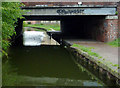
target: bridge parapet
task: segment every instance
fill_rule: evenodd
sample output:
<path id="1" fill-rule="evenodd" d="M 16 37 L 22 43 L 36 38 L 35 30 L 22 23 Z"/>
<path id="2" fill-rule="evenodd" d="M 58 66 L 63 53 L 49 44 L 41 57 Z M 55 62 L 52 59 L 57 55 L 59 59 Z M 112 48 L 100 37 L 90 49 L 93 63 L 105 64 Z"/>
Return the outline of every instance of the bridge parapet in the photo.
<path id="1" fill-rule="evenodd" d="M 114 5 L 107 5 L 109 6 L 101 5 L 84 5 L 78 6 L 74 5 L 76 6 L 61 6 L 63 7 L 59 6 L 55 6 L 51 7 L 47 6 L 41 7 L 43 6 L 35 6 L 23 7 L 21 8 L 27 11 L 28 12 L 24 15 L 51 15 L 49 16 L 54 15 L 58 15 L 56 16 L 63 15 L 116 15 L 116 7 L 118 6 Z"/>

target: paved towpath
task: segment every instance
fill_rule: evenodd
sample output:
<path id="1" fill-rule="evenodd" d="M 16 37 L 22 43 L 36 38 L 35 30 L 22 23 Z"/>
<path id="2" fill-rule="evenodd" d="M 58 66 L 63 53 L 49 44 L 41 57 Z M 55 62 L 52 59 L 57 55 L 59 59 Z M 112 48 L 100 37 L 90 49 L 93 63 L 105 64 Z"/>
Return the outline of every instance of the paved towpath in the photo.
<path id="1" fill-rule="evenodd" d="M 103 42 L 94 41 L 90 40 L 86 40 L 72 39 L 67 40 L 69 39 L 65 40 L 66 41 L 72 44 L 78 44 L 88 47 L 93 47 L 96 49 L 91 50 L 96 53 L 97 53 L 104 58 L 105 58 L 105 61 L 111 63 L 112 63 L 112 67 L 109 68 L 111 68 L 117 71 L 117 72 L 120 72 L 120 71 L 118 71 L 118 67 L 117 66 L 113 66 L 113 65 L 120 64 L 120 59 L 119 55 L 120 51 L 119 53 L 120 46 L 118 49 L 118 47 L 114 47 L 106 44 Z"/>

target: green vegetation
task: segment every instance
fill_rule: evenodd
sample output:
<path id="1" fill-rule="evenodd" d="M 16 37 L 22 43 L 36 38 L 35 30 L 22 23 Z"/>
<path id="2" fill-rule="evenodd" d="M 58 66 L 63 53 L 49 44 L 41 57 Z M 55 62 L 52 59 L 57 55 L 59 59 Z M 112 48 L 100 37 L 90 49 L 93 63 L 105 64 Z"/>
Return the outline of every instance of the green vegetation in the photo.
<path id="1" fill-rule="evenodd" d="M 118 11 L 117 10 L 115 14 L 118 15 Z"/>
<path id="2" fill-rule="evenodd" d="M 15 23 L 17 22 L 18 18 L 22 19 L 23 17 L 22 16 L 23 12 L 20 8 L 20 6 L 24 5 L 18 2 L 2 2 L 2 36 L 0 36 L 1 39 L 2 37 L 2 49 L 0 51 L 4 54 L 2 55 L 7 55 L 6 50 L 7 52 L 8 47 L 10 46 L 10 42 L 8 41 L 12 38 L 10 37 L 15 34 L 15 30 L 14 30 L 17 25 Z"/>
<path id="3" fill-rule="evenodd" d="M 115 40 L 107 43 L 107 44 L 112 46 L 115 47 L 120 47 L 120 38 L 119 38 Z"/>
<path id="4" fill-rule="evenodd" d="M 0 37 L 1 40 L 0 41 L 1 43 L 2 41 L 2 48 L 0 48 L 0 56 L 6 56 L 8 57 L 7 51 L 11 43 L 10 44 L 11 36 L 13 36 L 15 33 L 15 27 L 17 26 L 16 23 L 18 20 L 18 18 L 22 19 L 22 17 L 23 19 L 22 14 L 25 12 L 21 10 L 20 7 L 21 6 L 22 6 L 24 5 L 19 2 L 2 2 L 2 30 L 1 29 L 0 31 L 2 31 L 2 36 L 1 34 Z M 4 59 L 5 61 L 6 62 L 2 63 L 2 85 L 5 86 L 12 86 L 16 84 L 16 81 L 18 81 L 19 77 L 18 77 L 16 72 L 14 71 L 16 70 L 12 70 L 12 68 L 9 63 L 9 60 Z"/>
<path id="5" fill-rule="evenodd" d="M 83 51 L 88 53 L 89 55 L 94 56 L 100 58 L 102 58 L 100 55 L 92 51 L 93 48 L 94 50 L 94 47 L 86 47 L 81 45 L 75 44 L 73 44 L 72 47 L 76 47 L 82 50 Z"/>
<path id="6" fill-rule="evenodd" d="M 56 31 L 60 31 L 60 25 L 58 24 L 25 24 L 24 22 L 24 27 L 34 27 L 43 28 L 49 31 L 53 30 L 52 29 Z"/>
<path id="7" fill-rule="evenodd" d="M 117 72 L 118 70 L 117 69 L 119 69 L 120 69 L 120 68 L 119 64 L 113 64 L 112 62 L 108 61 L 104 58 L 103 58 L 98 54 L 92 51 L 93 48 L 94 50 L 94 47 L 87 47 L 77 44 L 73 44 L 72 47 L 75 47 L 82 50 L 83 52 L 87 52 L 89 54 L 87 55 L 98 57 L 98 63 L 101 63 L 107 65 L 109 67 L 116 67 L 116 69 L 113 69 L 112 70 L 113 72 Z M 114 41 L 115 43 L 111 43 L 115 45 L 116 45 L 116 40 Z M 117 40 L 118 42 L 118 39 Z"/>

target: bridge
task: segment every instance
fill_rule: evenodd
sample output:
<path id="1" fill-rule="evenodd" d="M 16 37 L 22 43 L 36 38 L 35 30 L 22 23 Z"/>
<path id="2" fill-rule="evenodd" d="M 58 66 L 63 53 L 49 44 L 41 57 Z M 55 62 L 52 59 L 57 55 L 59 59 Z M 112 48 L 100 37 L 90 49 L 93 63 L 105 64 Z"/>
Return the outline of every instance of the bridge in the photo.
<path id="1" fill-rule="evenodd" d="M 58 20 L 60 21 L 61 29 L 61 33 L 64 38 L 75 38 L 88 39 L 92 39 L 102 41 L 104 42 L 111 41 L 117 38 L 118 36 L 118 20 L 117 9 L 117 5 L 85 5 L 75 6 L 77 5 L 69 6 L 70 5 L 62 6 L 42 6 L 36 5 L 38 6 L 29 6 L 23 7 L 21 8 L 27 12 L 23 15 L 25 18 L 25 20 Z M 16 27 L 20 30 L 16 30 L 18 34 L 22 31 L 22 21 L 24 20 L 20 20 L 19 23 L 19 27 Z"/>
<path id="2" fill-rule="evenodd" d="M 93 5 L 89 6 L 83 5 L 84 6 L 79 6 L 65 7 L 66 6 L 62 7 L 41 7 L 37 6 L 23 7 L 22 9 L 26 10 L 28 12 L 24 15 L 27 16 L 47 16 L 45 15 L 50 16 L 64 16 L 68 15 L 66 16 L 73 15 L 115 15 L 116 11 L 116 7 L 117 7 L 116 5 L 112 6 L 91 6 Z"/>

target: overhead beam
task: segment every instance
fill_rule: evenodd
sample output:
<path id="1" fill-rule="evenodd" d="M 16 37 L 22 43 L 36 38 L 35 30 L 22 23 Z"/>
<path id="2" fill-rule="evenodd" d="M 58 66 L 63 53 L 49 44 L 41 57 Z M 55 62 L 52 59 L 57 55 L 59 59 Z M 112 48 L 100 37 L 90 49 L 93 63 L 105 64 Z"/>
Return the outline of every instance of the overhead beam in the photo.
<path id="1" fill-rule="evenodd" d="M 39 15 L 37 16 L 42 15 L 48 15 L 52 16 L 53 15 L 58 16 L 73 15 L 115 15 L 116 13 L 116 8 L 114 7 L 105 7 L 101 8 L 103 7 L 97 8 L 99 7 L 95 8 L 97 7 L 93 8 L 94 7 L 90 8 L 80 7 L 75 8 L 77 7 L 68 7 L 70 8 L 66 7 L 61 7 L 63 8 L 58 7 L 54 7 L 50 8 L 46 7 L 47 8 L 43 7 L 45 8 L 39 8 L 35 7 L 37 8 L 22 8 L 27 11 L 24 15 L 30 15 L 28 16 L 33 15 L 37 15 L 35 16 Z"/>

